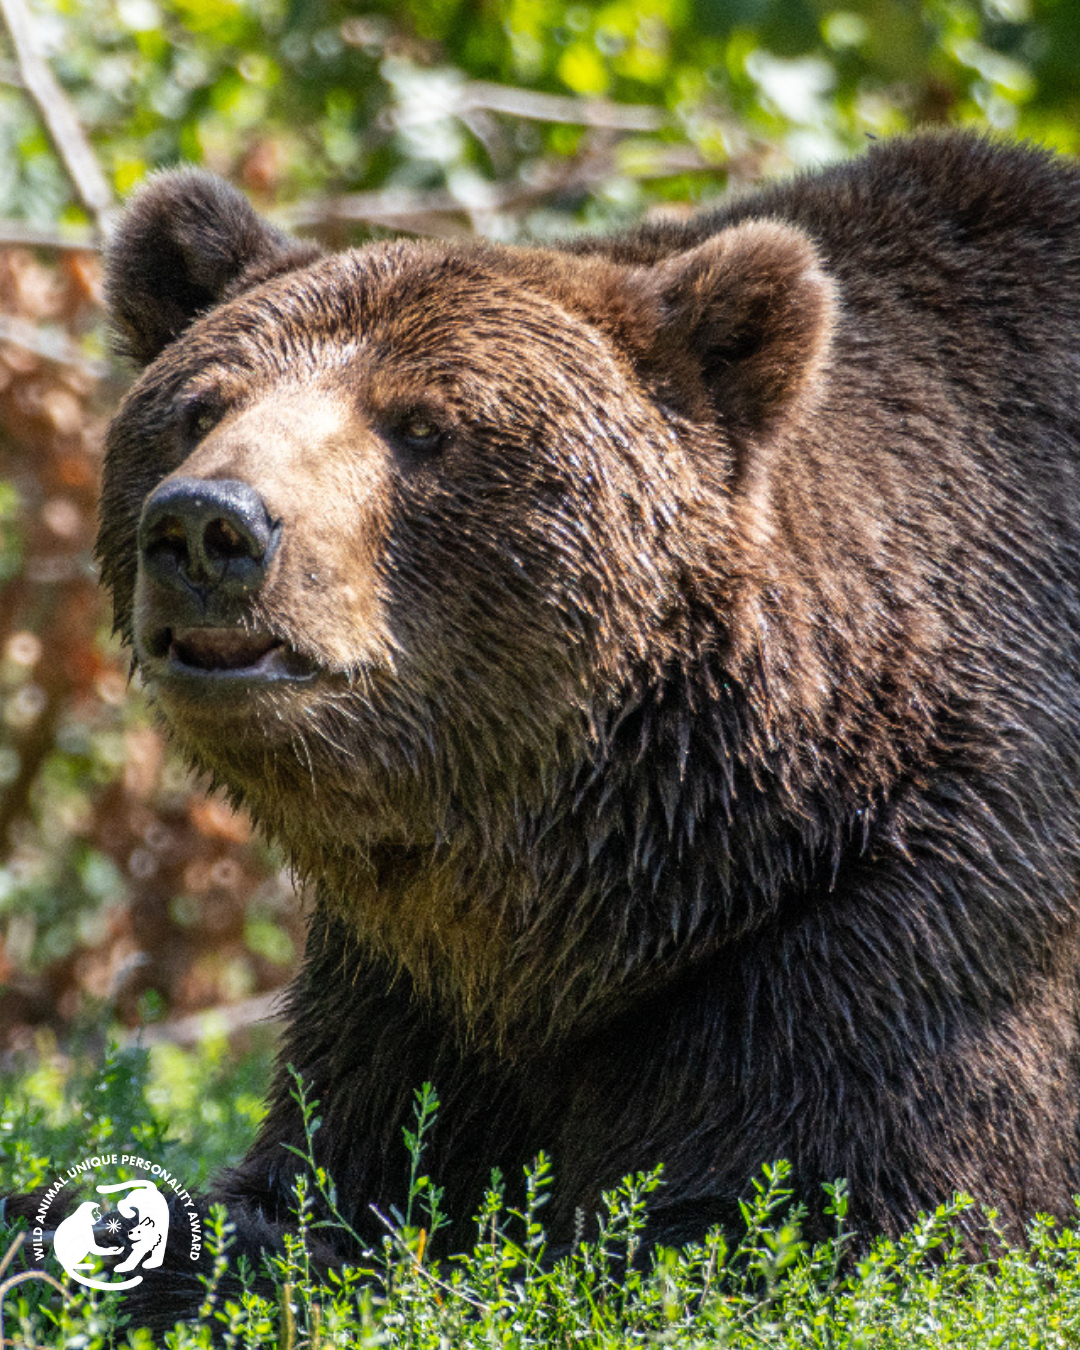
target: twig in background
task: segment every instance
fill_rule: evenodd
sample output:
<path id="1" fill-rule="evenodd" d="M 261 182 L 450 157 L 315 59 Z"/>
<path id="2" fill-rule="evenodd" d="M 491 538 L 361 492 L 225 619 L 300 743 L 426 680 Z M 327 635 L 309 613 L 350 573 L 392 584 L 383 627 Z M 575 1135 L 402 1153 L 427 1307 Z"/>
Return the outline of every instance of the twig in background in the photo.
<path id="1" fill-rule="evenodd" d="M 470 81 L 461 85 L 457 112 L 484 110 L 531 120 L 613 130 L 646 132 L 660 130 L 671 120 L 663 110 L 647 105 L 622 104 L 600 99 L 589 99 L 543 93 L 486 81 Z"/>
<path id="2" fill-rule="evenodd" d="M 107 379 L 111 372 L 108 363 L 86 356 L 62 328 L 43 327 L 11 315 L 0 314 L 0 344 L 12 344 L 52 362 L 73 368 L 92 381 Z"/>
<path id="3" fill-rule="evenodd" d="M 650 146 L 640 165 L 618 166 L 610 146 L 571 160 L 541 159 L 528 166 L 528 177 L 504 182 L 474 182 L 468 199 L 446 188 L 423 190 L 393 188 L 303 200 L 275 213 L 275 220 L 287 228 L 323 228 L 346 223 L 366 224 L 426 235 L 459 236 L 477 231 L 477 216 L 520 215 L 553 197 L 591 190 L 618 172 L 624 177 L 660 178 L 698 172 L 716 172 L 718 168 L 690 146 Z"/>
<path id="4" fill-rule="evenodd" d="M 61 1284 L 43 1270 L 34 1269 L 24 1271 L 0 1280 L 0 1350 L 7 1345 L 14 1347 L 27 1343 L 13 1337 L 9 1342 L 4 1335 L 4 1303 L 9 1292 L 21 1284 L 34 1280 L 41 1280 L 50 1285 L 64 1296 L 67 1292 Z M 6 1270 L 25 1241 L 28 1235 L 24 1232 L 17 1234 L 0 1263 L 0 1277 L 4 1276 Z M 28 1346 L 26 1350 L 45 1350 L 45 1347 Z"/>
<path id="5" fill-rule="evenodd" d="M 37 225 L 23 221 L 0 218 L 0 249 L 11 247 L 43 248 L 61 252 L 93 252 L 99 247 L 100 235 L 94 227 Z"/>
<path id="6" fill-rule="evenodd" d="M 22 82 L 37 108 L 55 148 L 71 179 L 80 200 L 103 234 L 107 231 L 110 217 L 116 207 L 115 197 L 67 95 L 38 49 L 33 30 L 33 18 L 24 0 L 0 0 L 0 11 L 12 43 Z"/>
<path id="7" fill-rule="evenodd" d="M 144 1024 L 129 1034 L 127 1043 L 147 1046 L 164 1043 L 186 1046 L 199 1045 L 211 1033 L 231 1037 L 253 1026 L 276 1023 L 282 1016 L 282 993 L 278 989 L 270 992 L 253 996 L 239 1002 L 204 1009 L 198 1012 L 164 1022 Z"/>

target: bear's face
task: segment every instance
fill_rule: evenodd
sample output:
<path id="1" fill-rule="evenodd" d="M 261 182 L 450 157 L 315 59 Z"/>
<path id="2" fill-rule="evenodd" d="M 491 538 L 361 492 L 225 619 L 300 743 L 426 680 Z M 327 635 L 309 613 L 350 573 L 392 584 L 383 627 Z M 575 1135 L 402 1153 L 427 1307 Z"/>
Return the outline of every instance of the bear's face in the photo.
<path id="1" fill-rule="evenodd" d="M 622 674 L 628 649 L 664 622 L 669 568 L 663 534 L 677 512 L 681 453 L 668 425 L 632 388 L 614 353 L 587 326 L 478 267 L 409 247 L 330 258 L 220 307 L 177 340 L 142 378 L 112 432 L 104 525 L 123 563 L 112 575 L 117 613 L 150 691 L 187 748 L 228 782 L 257 793 L 270 756 L 282 756 L 285 782 L 306 792 L 309 755 L 324 793 L 340 774 L 354 803 L 370 793 L 371 828 L 423 831 L 428 822 L 406 796 L 458 775 L 478 789 L 488 773 L 512 774 L 514 758 L 551 763 L 584 728 L 583 713 Z M 620 389 L 621 417 L 610 420 L 603 407 L 611 389 Z"/>
<path id="2" fill-rule="evenodd" d="M 737 227 L 668 263 L 633 267 L 562 253 L 398 242 L 322 259 L 262 224 L 232 191 L 199 174 L 160 177 L 132 206 L 111 255 L 112 311 L 130 352 L 147 365 L 110 429 L 99 552 L 118 621 L 153 697 L 185 750 L 285 835 L 311 832 L 313 813 L 331 833 L 347 808 L 349 835 L 424 844 L 442 838 L 471 813 L 514 812 L 547 793 L 560 770 L 590 754 L 599 721 L 643 666 L 658 671 L 688 640 L 688 577 L 720 577 L 741 447 L 768 443 L 810 396 L 829 332 L 829 288 L 805 239 L 782 226 Z M 718 417 L 712 378 L 726 370 L 725 405 Z"/>

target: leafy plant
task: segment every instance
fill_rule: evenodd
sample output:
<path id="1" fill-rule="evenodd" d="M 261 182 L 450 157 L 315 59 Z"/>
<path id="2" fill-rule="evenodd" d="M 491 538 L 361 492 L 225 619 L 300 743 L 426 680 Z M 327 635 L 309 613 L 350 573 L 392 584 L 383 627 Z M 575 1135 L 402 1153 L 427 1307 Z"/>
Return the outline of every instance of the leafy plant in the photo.
<path id="1" fill-rule="evenodd" d="M 212 1267 L 198 1317 L 177 1327 L 167 1340 L 173 1350 L 226 1345 L 440 1347 L 470 1350 L 657 1345 L 685 1347 L 907 1347 L 1067 1346 L 1080 1337 L 1080 1230 L 1041 1218 L 1031 1226 L 1024 1246 L 1009 1242 L 990 1211 L 980 1214 L 969 1196 L 940 1207 L 899 1238 L 868 1243 L 848 1223 L 848 1190 L 841 1182 L 826 1188 L 824 1211 L 833 1224 L 831 1237 L 813 1244 L 805 1238 L 786 1163 L 777 1162 L 750 1183 L 738 1234 L 715 1230 L 682 1250 L 647 1249 L 648 1209 L 663 1189 L 660 1172 L 628 1178 L 604 1197 L 594 1237 L 553 1253 L 544 1232 L 543 1211 L 558 1177 L 551 1161 L 541 1155 L 527 1171 L 523 1206 L 507 1206 L 503 1179 L 495 1173 L 478 1210 L 474 1246 L 461 1254 L 442 1251 L 440 1193 L 423 1160 L 438 1105 L 430 1084 L 417 1091 L 414 1121 L 402 1140 L 410 1161 L 409 1192 L 386 1214 L 384 1242 L 371 1246 L 352 1233 L 337 1206 L 333 1182 L 314 1160 L 319 1107 L 297 1078 L 295 1091 L 305 1117 L 306 1143 L 295 1156 L 294 1232 L 261 1271 L 231 1257 L 229 1217 L 216 1206 L 203 1228 Z M 158 1156 L 179 1171 L 190 1144 L 166 1131 L 148 1095 L 161 1069 L 155 1051 L 113 1049 L 96 1070 L 90 1052 L 73 1061 L 69 1086 L 43 1076 L 5 1082 L 3 1180 L 47 1177 L 100 1113 L 93 1138 L 102 1145 L 118 1137 L 104 1121 L 131 1112 Z M 25 1249 L 10 1253 L 11 1230 L 0 1234 L 5 1327 L 26 1345 L 111 1346 L 120 1335 L 129 1345 L 151 1350 L 154 1338 L 124 1324 L 122 1301 L 69 1285 L 62 1296 L 39 1280 L 11 1283 L 29 1270 Z M 356 1260 L 340 1269 L 322 1269 L 312 1256 L 316 1233 L 330 1225 L 352 1238 Z M 223 1103 L 266 1063 L 219 1062 L 206 1080 Z M 220 1135 L 215 1155 L 202 1160 L 217 1167 L 234 1155 Z M 971 1259 L 971 1235 L 982 1234 L 983 1258 Z M 200 1074 L 195 1050 L 189 1071 Z"/>

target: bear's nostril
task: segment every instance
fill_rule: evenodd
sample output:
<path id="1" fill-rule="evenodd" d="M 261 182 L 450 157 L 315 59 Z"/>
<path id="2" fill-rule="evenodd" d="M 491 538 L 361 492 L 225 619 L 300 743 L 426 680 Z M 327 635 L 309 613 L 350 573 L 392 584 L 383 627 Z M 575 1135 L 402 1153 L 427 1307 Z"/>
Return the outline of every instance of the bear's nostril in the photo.
<path id="1" fill-rule="evenodd" d="M 158 521 L 151 535 L 144 543 L 144 551 L 151 551 L 159 555 L 168 554 L 178 563 L 187 557 L 187 534 L 180 520 L 174 517 L 167 517 Z"/>
<path id="2" fill-rule="evenodd" d="M 225 559 L 246 556 L 253 556 L 253 542 L 257 548 L 257 541 L 253 541 L 240 533 L 228 520 L 219 518 L 210 522 L 207 526 L 203 538 L 204 551 L 209 555 Z"/>
<path id="3" fill-rule="evenodd" d="M 194 587 L 205 593 L 212 590 L 238 595 L 257 589 L 262 584 L 280 529 L 272 522 L 262 499 L 252 486 L 236 480 L 201 480 L 180 478 L 166 481 L 146 500 L 139 527 L 141 564 L 156 581 L 180 588 Z"/>

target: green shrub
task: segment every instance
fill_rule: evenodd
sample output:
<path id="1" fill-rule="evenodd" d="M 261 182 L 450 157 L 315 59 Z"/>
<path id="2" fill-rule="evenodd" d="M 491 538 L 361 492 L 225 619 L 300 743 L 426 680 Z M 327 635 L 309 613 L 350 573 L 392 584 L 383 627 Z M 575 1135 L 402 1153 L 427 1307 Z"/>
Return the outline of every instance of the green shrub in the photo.
<path id="1" fill-rule="evenodd" d="M 980 1217 L 965 1196 L 923 1218 L 897 1242 L 879 1239 L 861 1259 L 853 1258 L 846 1185 L 827 1186 L 826 1209 L 836 1229 L 829 1241 L 807 1243 L 783 1161 L 765 1169 L 752 1185 L 741 1236 L 712 1231 L 700 1244 L 643 1255 L 641 1246 L 650 1197 L 664 1184 L 660 1172 L 630 1177 L 605 1197 L 597 1237 L 556 1258 L 546 1248 L 542 1210 L 556 1180 L 553 1164 L 541 1154 L 528 1172 L 523 1207 L 507 1205 L 502 1177 L 495 1173 L 476 1217 L 477 1237 L 470 1252 L 434 1256 L 443 1223 L 440 1189 L 424 1170 L 424 1149 L 439 1103 L 429 1084 L 416 1093 L 415 1124 L 402 1141 L 412 1161 L 409 1193 L 383 1216 L 383 1244 L 372 1249 L 355 1236 L 358 1264 L 319 1276 L 309 1255 L 314 1228 L 346 1224 L 337 1208 L 333 1182 L 312 1159 L 319 1109 L 296 1083 L 308 1128 L 307 1148 L 298 1157 L 294 1232 L 268 1264 L 278 1296 L 272 1301 L 257 1292 L 251 1266 L 229 1262 L 230 1226 L 222 1208 L 214 1208 L 204 1231 L 213 1266 L 200 1314 L 164 1339 L 175 1350 L 221 1343 L 241 1347 L 391 1346 L 416 1350 L 471 1350 L 656 1345 L 686 1347 L 1062 1347 L 1080 1344 L 1080 1232 L 1037 1219 L 1022 1247 L 1005 1240 L 989 1210 Z M 5 1188 L 33 1186 L 55 1174 L 55 1160 L 134 1142 L 192 1183 L 240 1155 L 258 1112 L 253 1084 L 265 1080 L 269 1043 L 235 1056 L 212 1035 L 198 1049 L 111 1047 L 95 1069 L 91 1046 L 63 1055 L 45 1042 L 27 1073 L 3 1079 L 0 1157 Z M 150 1335 L 126 1325 L 120 1296 L 52 1284 L 30 1277 L 25 1247 L 5 1257 L 0 1279 L 4 1297 L 3 1335 L 26 1346 L 152 1347 Z M 961 1235 L 979 1222 L 984 1236 L 984 1259 L 973 1261 Z M 0 1234 L 1 1253 L 19 1236 L 10 1229 Z M 167 1095 L 168 1128 L 159 1110 Z"/>

